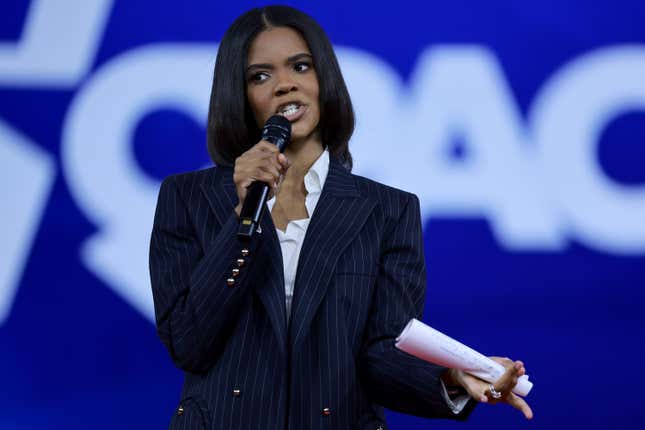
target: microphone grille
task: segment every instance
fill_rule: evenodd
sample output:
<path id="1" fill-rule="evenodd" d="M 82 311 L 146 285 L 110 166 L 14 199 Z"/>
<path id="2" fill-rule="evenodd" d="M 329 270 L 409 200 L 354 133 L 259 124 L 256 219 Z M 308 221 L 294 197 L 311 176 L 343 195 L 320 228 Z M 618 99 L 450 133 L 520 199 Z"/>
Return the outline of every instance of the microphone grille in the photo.
<path id="1" fill-rule="evenodd" d="M 281 115 L 272 115 L 266 122 L 263 129 L 262 134 L 262 139 L 273 142 L 277 139 L 282 140 L 289 143 L 291 132 L 291 124 L 288 119 Z"/>

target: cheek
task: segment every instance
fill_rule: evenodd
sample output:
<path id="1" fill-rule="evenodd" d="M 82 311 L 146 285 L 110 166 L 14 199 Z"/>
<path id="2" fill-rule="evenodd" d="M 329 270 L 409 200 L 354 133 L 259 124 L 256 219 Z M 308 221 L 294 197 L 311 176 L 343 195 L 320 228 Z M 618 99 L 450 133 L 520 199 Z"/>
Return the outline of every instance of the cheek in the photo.
<path id="1" fill-rule="evenodd" d="M 255 117 L 257 123 L 261 126 L 265 122 L 265 118 L 266 114 L 265 109 L 266 103 L 263 102 L 261 95 L 256 92 L 251 91 L 247 91 L 247 98 L 252 111 Z"/>
<path id="2" fill-rule="evenodd" d="M 317 81 L 311 85 L 310 89 L 310 93 L 311 99 L 315 100 L 315 110 L 317 115 L 319 115 L 320 111 L 319 89 L 319 87 Z"/>
<path id="3" fill-rule="evenodd" d="M 316 100 L 314 112 L 315 112 L 315 120 L 317 126 L 320 120 L 320 103 L 318 98 L 318 94 L 316 94 L 316 96 L 315 100 Z"/>

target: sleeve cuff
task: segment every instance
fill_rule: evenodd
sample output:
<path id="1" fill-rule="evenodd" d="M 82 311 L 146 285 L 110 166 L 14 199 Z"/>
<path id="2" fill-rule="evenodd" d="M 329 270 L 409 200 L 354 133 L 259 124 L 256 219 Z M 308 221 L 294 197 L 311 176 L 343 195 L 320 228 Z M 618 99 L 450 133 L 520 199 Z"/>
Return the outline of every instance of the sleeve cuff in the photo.
<path id="1" fill-rule="evenodd" d="M 460 414 L 469 400 L 470 400 L 471 396 L 467 394 L 455 396 L 452 400 L 448 394 L 447 389 L 443 381 L 440 380 L 441 388 L 441 394 L 446 403 L 455 415 Z"/>

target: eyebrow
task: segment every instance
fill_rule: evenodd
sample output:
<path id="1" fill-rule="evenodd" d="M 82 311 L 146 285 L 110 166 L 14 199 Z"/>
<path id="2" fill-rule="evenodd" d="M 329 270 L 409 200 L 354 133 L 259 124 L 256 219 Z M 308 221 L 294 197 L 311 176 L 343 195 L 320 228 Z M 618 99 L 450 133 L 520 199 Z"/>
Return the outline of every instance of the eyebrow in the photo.
<path id="1" fill-rule="evenodd" d="M 287 58 L 287 63 L 293 63 L 303 58 L 307 58 L 311 60 L 313 58 L 311 54 L 306 53 L 302 52 L 304 53 L 299 53 L 294 55 Z M 271 64 L 267 63 L 262 63 L 260 64 L 253 64 L 247 67 L 247 72 L 253 69 L 272 69 L 275 67 Z"/>

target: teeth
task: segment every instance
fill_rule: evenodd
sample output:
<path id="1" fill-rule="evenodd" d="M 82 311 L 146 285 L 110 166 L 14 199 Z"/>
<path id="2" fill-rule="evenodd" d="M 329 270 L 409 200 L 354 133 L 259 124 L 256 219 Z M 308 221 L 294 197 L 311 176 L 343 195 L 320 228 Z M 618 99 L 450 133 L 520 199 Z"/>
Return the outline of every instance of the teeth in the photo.
<path id="1" fill-rule="evenodd" d="M 285 115 L 292 115 L 296 113 L 298 111 L 299 107 L 297 104 L 289 104 L 282 109 L 282 113 Z"/>

